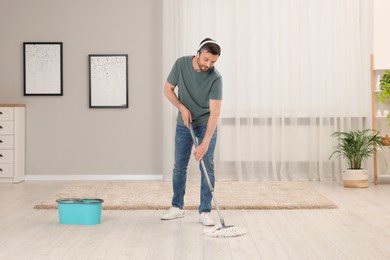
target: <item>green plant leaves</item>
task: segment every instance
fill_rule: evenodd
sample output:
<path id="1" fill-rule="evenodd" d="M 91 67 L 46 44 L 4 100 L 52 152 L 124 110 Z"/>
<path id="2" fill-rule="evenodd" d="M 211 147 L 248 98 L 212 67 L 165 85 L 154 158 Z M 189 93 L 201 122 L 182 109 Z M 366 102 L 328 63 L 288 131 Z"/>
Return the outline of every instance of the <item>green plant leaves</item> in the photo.
<path id="1" fill-rule="evenodd" d="M 387 102 L 386 101 L 390 96 L 390 70 L 386 70 L 385 73 L 380 81 L 380 88 L 382 92 L 379 94 L 378 98 L 379 102 L 383 103 Z"/>
<path id="2" fill-rule="evenodd" d="M 335 155 L 342 158 L 347 159 L 348 163 L 350 169 L 361 169 L 362 161 L 372 156 L 377 146 L 381 148 L 382 146 L 381 142 L 381 138 L 378 131 L 371 129 L 367 129 L 363 130 L 359 130 L 343 132 L 335 132 L 331 135 L 336 138 L 339 143 L 334 147 L 334 151 L 329 158 L 330 159 Z"/>

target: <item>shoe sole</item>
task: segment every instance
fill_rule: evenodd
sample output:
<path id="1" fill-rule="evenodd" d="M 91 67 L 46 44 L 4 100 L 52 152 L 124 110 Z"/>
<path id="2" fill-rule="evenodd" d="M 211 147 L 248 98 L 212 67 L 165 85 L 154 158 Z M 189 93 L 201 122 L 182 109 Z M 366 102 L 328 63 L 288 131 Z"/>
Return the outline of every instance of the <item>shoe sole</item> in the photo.
<path id="1" fill-rule="evenodd" d="M 204 226 L 215 226 L 215 223 L 210 224 L 206 224 L 201 221 L 198 222 L 200 223 Z"/>
<path id="2" fill-rule="evenodd" d="M 199 221 L 199 223 L 200 223 L 204 226 L 208 227 L 215 226 L 215 223 L 211 224 L 206 224 L 202 222 Z"/>
<path id="3" fill-rule="evenodd" d="M 178 218 L 182 218 L 185 217 L 185 214 L 178 216 L 176 216 L 168 218 L 164 217 L 166 218 L 162 217 L 161 216 L 161 220 L 170 220 Z"/>

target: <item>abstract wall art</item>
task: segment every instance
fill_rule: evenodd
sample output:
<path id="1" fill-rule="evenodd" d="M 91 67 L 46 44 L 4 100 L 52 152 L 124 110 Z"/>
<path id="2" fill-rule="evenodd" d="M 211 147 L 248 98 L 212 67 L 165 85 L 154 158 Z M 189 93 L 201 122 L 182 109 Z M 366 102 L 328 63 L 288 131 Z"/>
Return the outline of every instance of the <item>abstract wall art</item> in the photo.
<path id="1" fill-rule="evenodd" d="M 62 42 L 24 42 L 23 45 L 24 78 L 24 96 L 37 95 L 63 95 L 63 52 L 63 46 Z"/>
<path id="2" fill-rule="evenodd" d="M 89 108 L 128 108 L 128 55 L 126 54 L 113 55 L 107 54 L 91 54 L 89 57 L 89 88 L 90 92 L 89 99 Z"/>

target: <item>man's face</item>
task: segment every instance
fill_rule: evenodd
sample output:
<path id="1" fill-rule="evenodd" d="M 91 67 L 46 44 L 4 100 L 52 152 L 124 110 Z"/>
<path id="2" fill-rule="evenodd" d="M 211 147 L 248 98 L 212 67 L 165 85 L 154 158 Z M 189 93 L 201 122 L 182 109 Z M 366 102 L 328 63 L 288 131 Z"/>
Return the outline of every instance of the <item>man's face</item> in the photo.
<path id="1" fill-rule="evenodd" d="M 204 72 L 208 71 L 210 67 L 211 68 L 215 64 L 219 57 L 218 55 L 214 55 L 206 51 L 202 51 L 204 52 L 201 52 L 199 57 L 198 60 L 198 65 L 201 71 Z"/>

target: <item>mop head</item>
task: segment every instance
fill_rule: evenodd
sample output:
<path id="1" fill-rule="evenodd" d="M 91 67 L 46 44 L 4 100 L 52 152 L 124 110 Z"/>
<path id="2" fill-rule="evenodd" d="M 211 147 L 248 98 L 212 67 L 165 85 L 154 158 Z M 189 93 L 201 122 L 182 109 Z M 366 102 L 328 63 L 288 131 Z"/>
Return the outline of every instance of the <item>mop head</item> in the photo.
<path id="1" fill-rule="evenodd" d="M 233 226 L 228 226 L 224 227 L 221 227 L 212 231 L 207 232 L 203 233 L 207 236 L 217 238 L 223 238 L 236 237 L 244 235 L 248 232 L 247 231 L 246 229 Z"/>

